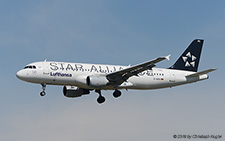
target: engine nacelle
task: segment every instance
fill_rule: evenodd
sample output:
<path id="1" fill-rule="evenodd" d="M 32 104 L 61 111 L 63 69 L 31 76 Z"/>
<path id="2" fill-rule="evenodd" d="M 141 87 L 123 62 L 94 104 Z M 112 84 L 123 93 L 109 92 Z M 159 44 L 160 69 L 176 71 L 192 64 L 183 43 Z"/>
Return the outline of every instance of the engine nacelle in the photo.
<path id="1" fill-rule="evenodd" d="M 92 75 L 90 76 L 89 76 L 86 78 L 86 82 L 87 86 L 93 87 L 96 88 L 102 87 L 107 85 L 109 81 L 108 80 L 106 77 L 107 76 L 99 75 Z"/>
<path id="2" fill-rule="evenodd" d="M 64 96 L 71 98 L 78 97 L 82 96 L 83 95 L 89 94 L 91 92 L 87 89 L 80 88 L 73 86 L 64 86 L 63 88 L 63 92 Z"/>

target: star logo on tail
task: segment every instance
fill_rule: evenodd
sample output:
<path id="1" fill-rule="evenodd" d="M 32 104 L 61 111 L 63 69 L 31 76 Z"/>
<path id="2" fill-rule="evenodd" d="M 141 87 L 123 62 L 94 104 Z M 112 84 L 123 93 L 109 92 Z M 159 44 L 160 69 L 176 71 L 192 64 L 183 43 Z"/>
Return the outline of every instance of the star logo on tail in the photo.
<path id="1" fill-rule="evenodd" d="M 185 64 L 185 67 L 191 67 L 189 66 L 195 67 L 195 61 L 197 58 L 189 52 L 185 55 L 187 56 L 182 56 L 182 58 Z"/>

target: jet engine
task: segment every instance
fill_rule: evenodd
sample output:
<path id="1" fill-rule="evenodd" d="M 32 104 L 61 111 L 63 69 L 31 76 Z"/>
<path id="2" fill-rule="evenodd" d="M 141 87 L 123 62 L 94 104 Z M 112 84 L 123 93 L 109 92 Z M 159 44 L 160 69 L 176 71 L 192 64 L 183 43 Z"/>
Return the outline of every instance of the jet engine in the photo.
<path id="1" fill-rule="evenodd" d="M 108 80 L 106 77 L 107 76 L 101 75 L 90 75 L 92 76 L 88 76 L 86 79 L 86 82 L 87 86 L 93 87 L 96 88 L 102 87 L 107 85 L 109 81 Z"/>
<path id="2" fill-rule="evenodd" d="M 64 86 L 63 88 L 63 92 L 64 96 L 71 98 L 78 97 L 82 96 L 83 95 L 89 94 L 91 92 L 87 89 L 80 88 L 73 86 Z"/>

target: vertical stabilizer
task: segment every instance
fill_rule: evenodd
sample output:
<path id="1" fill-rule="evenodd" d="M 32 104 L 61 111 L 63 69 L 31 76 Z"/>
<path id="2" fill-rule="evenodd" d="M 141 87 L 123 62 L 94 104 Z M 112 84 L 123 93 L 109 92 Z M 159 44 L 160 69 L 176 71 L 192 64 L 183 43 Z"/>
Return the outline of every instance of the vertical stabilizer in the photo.
<path id="1" fill-rule="evenodd" d="M 200 39 L 197 39 L 193 41 L 192 42 L 179 58 L 169 69 L 174 69 L 181 70 L 192 71 L 197 72 L 199 64 L 201 53 L 202 48 L 204 40 Z"/>

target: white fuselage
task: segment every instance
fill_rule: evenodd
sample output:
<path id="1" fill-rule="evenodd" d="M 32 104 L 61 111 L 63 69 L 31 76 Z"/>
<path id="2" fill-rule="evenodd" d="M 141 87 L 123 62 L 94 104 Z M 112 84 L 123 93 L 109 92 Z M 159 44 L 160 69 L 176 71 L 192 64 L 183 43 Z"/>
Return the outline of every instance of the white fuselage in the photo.
<path id="1" fill-rule="evenodd" d="M 33 83 L 46 84 L 54 85 L 75 86 L 87 89 L 95 89 L 95 88 L 88 86 L 86 80 L 88 76 L 93 75 L 104 75 L 121 70 L 129 67 L 130 66 L 107 65 L 93 64 L 75 63 L 57 62 L 53 62 L 46 61 L 42 62 L 38 62 L 32 63 L 28 65 L 23 69 L 17 72 L 17 77 L 22 80 Z M 170 69 L 153 68 L 150 70 L 143 71 L 143 72 L 138 74 L 138 76 L 134 76 L 130 77 L 127 81 L 124 82 L 117 88 L 122 89 L 156 89 L 170 87 L 194 82 L 206 79 L 209 77 L 205 74 L 190 78 L 186 76 L 191 74 L 195 72 Z M 109 85 L 110 86 L 103 86 L 98 89 L 114 89 L 114 87 Z"/>

